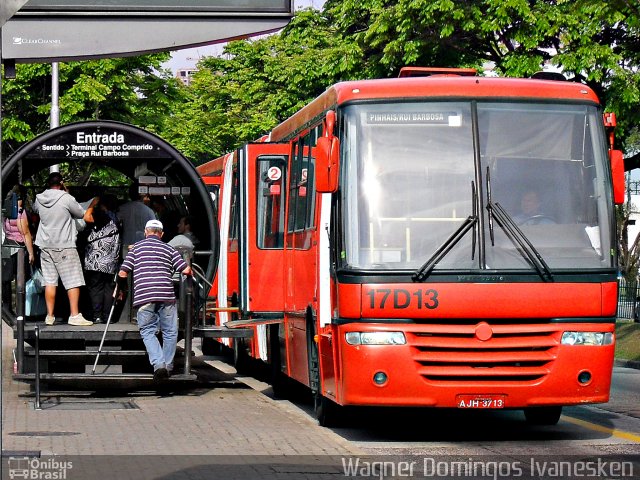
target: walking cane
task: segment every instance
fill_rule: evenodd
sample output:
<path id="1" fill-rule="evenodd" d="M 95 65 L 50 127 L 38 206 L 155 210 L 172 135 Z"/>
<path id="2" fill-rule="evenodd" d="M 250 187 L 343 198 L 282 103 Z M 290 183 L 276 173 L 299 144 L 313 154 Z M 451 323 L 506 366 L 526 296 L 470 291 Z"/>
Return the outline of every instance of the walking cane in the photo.
<path id="1" fill-rule="evenodd" d="M 101 353 L 103 345 L 109 326 L 112 317 L 116 306 L 117 300 L 118 284 L 117 280 L 116 283 L 113 294 L 113 300 L 109 315 L 108 317 L 99 347 L 93 367 L 92 372 L 92 376 L 95 372 L 99 357 Z"/>

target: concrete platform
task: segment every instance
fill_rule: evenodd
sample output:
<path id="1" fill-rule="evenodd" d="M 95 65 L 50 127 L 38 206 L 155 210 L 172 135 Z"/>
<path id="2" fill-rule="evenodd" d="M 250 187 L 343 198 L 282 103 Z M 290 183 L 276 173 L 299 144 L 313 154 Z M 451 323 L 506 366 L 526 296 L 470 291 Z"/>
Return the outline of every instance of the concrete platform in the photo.
<path id="1" fill-rule="evenodd" d="M 35 410 L 28 384 L 12 378 L 12 350 L 16 346 L 11 327 L 2 325 L 2 427 L 3 471 L 8 473 L 9 461 L 26 457 L 47 461 L 72 462 L 65 477 L 69 480 L 105 479 L 110 478 L 143 480 L 160 479 L 239 479 L 268 478 L 288 480 L 331 478 L 344 478 L 344 473 L 335 470 L 336 464 L 329 470 L 304 464 L 340 456 L 362 454 L 360 450 L 332 430 L 320 427 L 315 419 L 285 400 L 276 400 L 260 389 L 249 388 L 226 362 L 229 373 L 209 366 L 213 358 L 223 362 L 224 357 L 203 357 L 199 349 L 199 340 L 194 341 L 194 366 L 221 383 L 199 384 L 171 384 L 177 388 L 153 389 L 143 392 L 116 392 L 108 396 L 75 398 L 64 394 L 43 398 L 41 410 Z M 287 469 L 278 467 L 283 461 L 292 463 Z"/>

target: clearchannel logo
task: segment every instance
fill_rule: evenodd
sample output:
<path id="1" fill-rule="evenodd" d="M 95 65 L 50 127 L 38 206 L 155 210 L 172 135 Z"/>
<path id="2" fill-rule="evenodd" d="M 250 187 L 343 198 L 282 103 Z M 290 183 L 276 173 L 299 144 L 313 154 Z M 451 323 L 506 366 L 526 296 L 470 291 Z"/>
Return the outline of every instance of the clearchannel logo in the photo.
<path id="1" fill-rule="evenodd" d="M 73 466 L 71 461 L 60 461 L 54 458 L 45 459 L 24 457 L 9 457 L 8 462 L 9 476 L 11 480 L 18 479 L 47 480 L 64 480 L 68 478 L 68 470 L 72 470 Z"/>
<path id="2" fill-rule="evenodd" d="M 17 37 L 13 37 L 13 45 L 39 45 L 46 44 L 57 45 L 61 45 L 62 41 L 59 39 L 32 38 Z"/>

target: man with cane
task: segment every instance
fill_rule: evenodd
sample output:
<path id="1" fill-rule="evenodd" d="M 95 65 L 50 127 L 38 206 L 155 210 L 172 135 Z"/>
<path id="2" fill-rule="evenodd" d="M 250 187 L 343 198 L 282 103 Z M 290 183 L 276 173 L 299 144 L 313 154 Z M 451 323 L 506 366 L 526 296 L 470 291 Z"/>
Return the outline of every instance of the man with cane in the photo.
<path id="1" fill-rule="evenodd" d="M 118 274 L 118 281 L 121 289 L 126 289 L 128 273 L 133 272 L 133 306 L 138 307 L 137 323 L 148 354 L 150 362 L 154 369 L 154 381 L 160 381 L 168 378 L 173 368 L 173 360 L 175 355 L 178 331 L 178 321 L 176 300 L 172 280 L 172 274 L 177 271 L 185 275 L 192 275 L 191 267 L 185 262 L 176 249 L 162 241 L 163 225 L 159 220 L 150 220 L 146 223 L 144 232 L 145 238 L 135 243 L 127 254 Z M 162 347 L 156 335 L 159 329 L 162 333 Z"/>

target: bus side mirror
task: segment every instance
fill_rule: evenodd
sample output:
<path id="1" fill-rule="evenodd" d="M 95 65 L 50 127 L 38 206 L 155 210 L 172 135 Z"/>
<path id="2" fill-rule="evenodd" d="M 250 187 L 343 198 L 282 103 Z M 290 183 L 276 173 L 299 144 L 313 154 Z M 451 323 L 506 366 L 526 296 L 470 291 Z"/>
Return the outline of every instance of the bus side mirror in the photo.
<path id="1" fill-rule="evenodd" d="M 623 153 L 619 150 L 609 150 L 609 154 L 612 174 L 614 202 L 616 204 L 623 204 L 625 199 L 625 187 L 624 166 Z"/>
<path id="2" fill-rule="evenodd" d="M 319 193 L 333 193 L 337 191 L 338 184 L 339 160 L 340 147 L 338 138 L 334 136 L 333 132 L 335 123 L 335 112 L 331 110 L 326 113 L 324 136 L 318 138 L 315 149 L 316 167 L 316 191 Z"/>
<path id="3" fill-rule="evenodd" d="M 339 161 L 339 139 L 333 137 L 322 137 L 318 138 L 316 146 L 316 191 L 320 193 L 333 193 L 337 191 L 338 183 Z"/>

